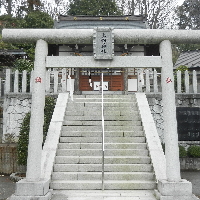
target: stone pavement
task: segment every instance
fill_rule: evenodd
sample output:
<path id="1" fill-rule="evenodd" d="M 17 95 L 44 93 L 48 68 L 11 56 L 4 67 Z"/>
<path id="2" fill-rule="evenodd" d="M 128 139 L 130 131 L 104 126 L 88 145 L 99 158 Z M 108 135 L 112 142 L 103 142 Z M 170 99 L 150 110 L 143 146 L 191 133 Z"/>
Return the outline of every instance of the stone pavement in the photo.
<path id="1" fill-rule="evenodd" d="M 15 183 L 12 182 L 9 178 L 9 176 L 4 176 L 0 175 L 0 200 L 4 200 L 13 194 L 15 190 Z M 193 194 L 194 194 L 200 198 L 200 171 L 196 171 L 192 172 L 193 171 L 189 172 L 181 172 L 181 175 L 183 179 L 187 179 L 187 180 L 192 182 L 193 188 Z M 62 196 L 61 194 L 60 197 Z"/>
<path id="2" fill-rule="evenodd" d="M 200 171 L 190 172 L 187 171 L 186 173 L 186 171 L 184 172 L 185 171 L 181 172 L 181 176 L 182 178 L 187 180 L 191 182 L 192 182 L 193 194 L 194 194 L 200 198 Z"/>
<path id="3" fill-rule="evenodd" d="M 0 175 L 0 200 L 5 200 L 5 199 L 13 194 L 15 190 L 15 183 L 11 181 L 9 176 L 5 175 L 4 177 L 4 175 Z"/>

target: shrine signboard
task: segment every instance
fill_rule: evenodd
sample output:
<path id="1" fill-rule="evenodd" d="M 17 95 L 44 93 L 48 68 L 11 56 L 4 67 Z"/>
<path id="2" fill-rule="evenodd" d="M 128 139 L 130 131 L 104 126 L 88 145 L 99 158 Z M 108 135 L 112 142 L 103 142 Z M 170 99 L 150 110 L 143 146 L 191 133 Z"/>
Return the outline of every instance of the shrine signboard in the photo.
<path id="1" fill-rule="evenodd" d="M 114 55 L 114 36 L 112 32 L 112 28 L 109 28 L 102 27 L 94 29 L 93 44 L 94 54 L 94 58 L 97 59 L 101 60 L 102 59 L 109 60 L 113 59 Z"/>
<path id="2" fill-rule="evenodd" d="M 177 115 L 178 133 L 179 141 L 200 141 L 200 108 L 198 107 L 177 107 Z"/>

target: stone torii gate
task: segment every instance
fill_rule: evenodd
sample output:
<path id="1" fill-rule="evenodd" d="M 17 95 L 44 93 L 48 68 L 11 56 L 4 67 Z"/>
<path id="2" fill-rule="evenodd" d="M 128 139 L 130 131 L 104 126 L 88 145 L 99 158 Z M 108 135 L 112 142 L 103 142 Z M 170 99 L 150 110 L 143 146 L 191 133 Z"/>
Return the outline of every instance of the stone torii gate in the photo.
<path id="1" fill-rule="evenodd" d="M 120 57 L 114 56 L 112 60 L 95 60 L 92 56 L 78 57 L 57 57 L 48 57 L 48 44 L 93 44 L 93 29 L 61 29 L 4 29 L 2 34 L 4 42 L 17 43 L 36 43 L 34 73 L 34 79 L 32 97 L 31 117 L 29 138 L 28 155 L 26 180 L 17 183 L 15 196 L 10 199 L 16 200 L 41 199 L 43 200 L 50 199 L 51 193 L 49 190 L 49 184 L 50 180 L 41 180 L 41 173 L 42 135 L 43 130 L 45 94 L 45 75 L 46 67 L 84 67 L 83 63 L 87 63 L 87 66 L 92 67 L 98 66 L 103 68 L 108 67 L 117 67 L 121 68 L 134 67 L 149 67 L 151 68 L 162 67 L 162 92 L 163 106 L 164 126 L 166 166 L 166 179 L 158 180 L 158 190 L 161 200 L 172 200 L 172 195 L 174 200 L 180 200 L 192 199 L 192 190 L 191 183 L 181 180 L 180 171 L 177 128 L 176 113 L 172 56 L 171 43 L 200 43 L 200 31 L 192 30 L 157 30 L 117 29 L 113 30 L 115 44 L 160 44 L 160 56 L 150 57 L 146 56 L 144 57 L 134 56 Z"/>

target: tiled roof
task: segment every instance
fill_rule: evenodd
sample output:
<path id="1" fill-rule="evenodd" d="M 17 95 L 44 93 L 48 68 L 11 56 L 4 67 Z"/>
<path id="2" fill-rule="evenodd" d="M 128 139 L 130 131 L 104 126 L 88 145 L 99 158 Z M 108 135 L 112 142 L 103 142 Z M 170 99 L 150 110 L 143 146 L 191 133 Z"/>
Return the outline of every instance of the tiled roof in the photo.
<path id="1" fill-rule="evenodd" d="M 110 27 L 118 29 L 147 29 L 148 25 L 144 16 L 100 16 L 96 17 L 88 16 L 64 16 L 60 15 L 58 19 L 60 19 L 54 24 L 54 28 L 59 29 L 92 29 L 96 27 L 102 27 L 100 26 L 106 27 Z"/>
<path id="2" fill-rule="evenodd" d="M 175 69 L 180 66 L 183 65 L 188 67 L 189 68 L 199 68 L 200 70 L 200 50 L 195 50 L 193 51 L 189 51 L 181 53 L 174 66 L 174 70 Z"/>

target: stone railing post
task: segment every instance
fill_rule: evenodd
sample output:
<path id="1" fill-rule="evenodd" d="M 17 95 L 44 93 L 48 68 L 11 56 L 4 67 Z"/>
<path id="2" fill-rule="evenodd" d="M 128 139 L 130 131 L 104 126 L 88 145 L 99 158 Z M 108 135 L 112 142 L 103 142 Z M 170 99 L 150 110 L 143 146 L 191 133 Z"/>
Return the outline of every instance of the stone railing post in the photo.
<path id="1" fill-rule="evenodd" d="M 146 93 L 150 93 L 150 73 L 148 69 L 146 70 L 145 71 L 146 77 L 145 75 L 146 81 Z"/>
<path id="2" fill-rule="evenodd" d="M 182 86 L 181 79 L 182 79 L 181 75 L 181 71 L 178 70 L 177 73 L 177 93 L 181 93 L 182 91 Z"/>
<path id="3" fill-rule="evenodd" d="M 6 94 L 10 93 L 11 89 L 11 69 L 6 69 L 6 75 L 5 88 L 5 94 Z"/>
<path id="4" fill-rule="evenodd" d="M 154 80 L 153 78 L 153 83 L 154 85 L 153 84 L 154 92 L 157 93 L 158 93 L 158 83 L 157 76 L 157 72 L 154 68 L 153 74 Z"/>
<path id="5" fill-rule="evenodd" d="M 196 93 L 198 92 L 197 87 L 197 74 L 195 70 L 193 70 L 193 80 L 192 78 L 193 82 L 193 93 L 197 94 Z"/>
<path id="6" fill-rule="evenodd" d="M 185 71 L 184 75 L 185 73 L 185 93 L 189 94 L 189 75 L 188 71 Z"/>
<path id="7" fill-rule="evenodd" d="M 19 72 L 17 69 L 14 73 L 14 93 L 19 93 Z"/>
<path id="8" fill-rule="evenodd" d="M 22 93 L 26 93 L 27 81 L 27 72 L 25 69 L 22 74 Z"/>

